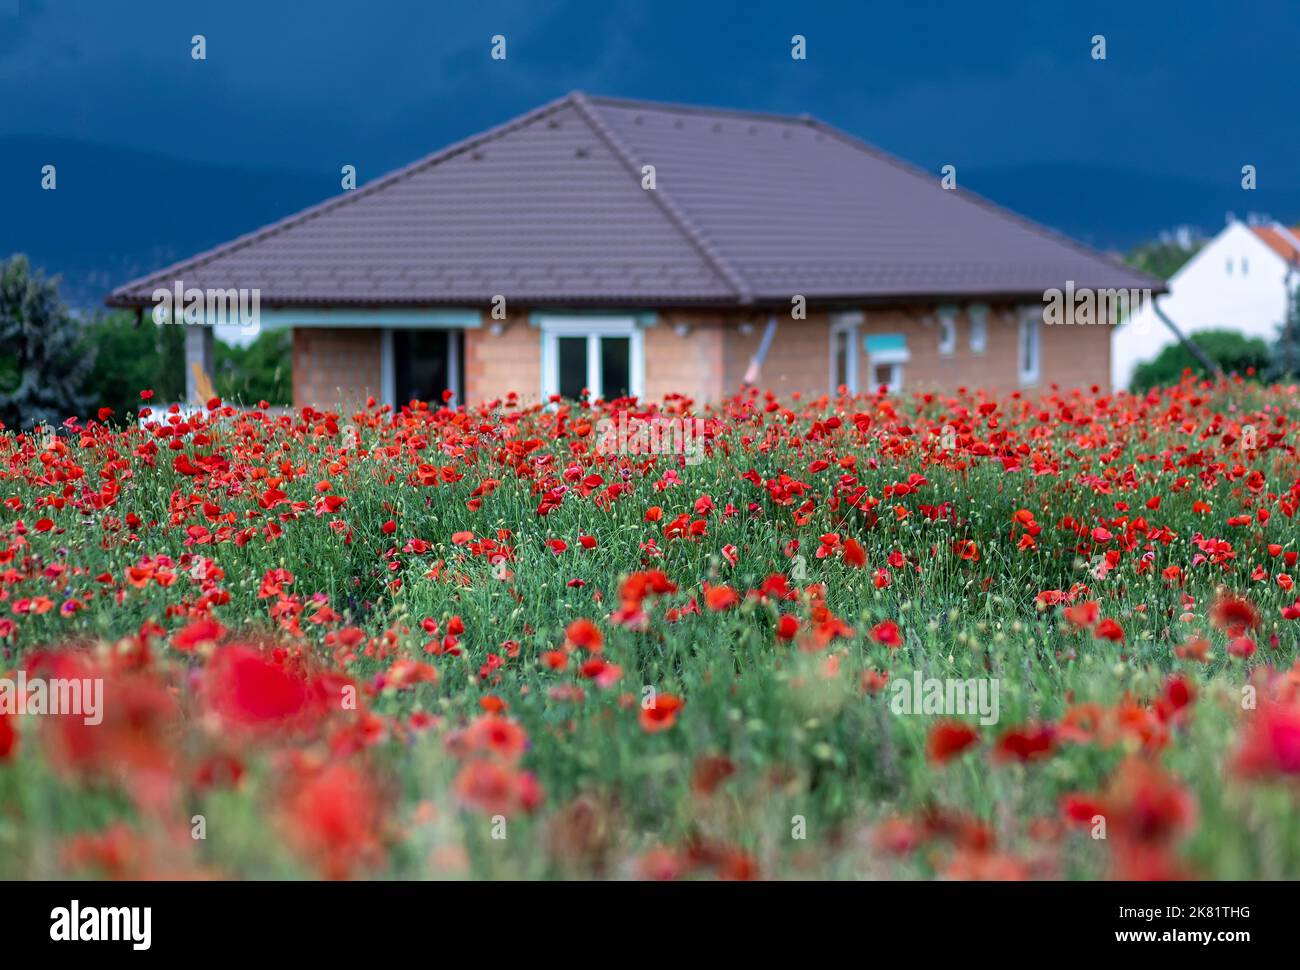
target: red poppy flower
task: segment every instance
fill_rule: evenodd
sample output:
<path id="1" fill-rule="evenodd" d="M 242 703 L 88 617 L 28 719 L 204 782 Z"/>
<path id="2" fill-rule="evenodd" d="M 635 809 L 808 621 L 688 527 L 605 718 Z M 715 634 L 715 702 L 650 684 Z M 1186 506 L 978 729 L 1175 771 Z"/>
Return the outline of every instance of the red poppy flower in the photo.
<path id="1" fill-rule="evenodd" d="M 892 620 L 884 620 L 872 627 L 870 634 L 873 640 L 892 649 L 900 647 L 903 642 L 902 634 L 896 622 Z"/>
<path id="2" fill-rule="evenodd" d="M 1099 604 L 1093 601 L 1084 601 L 1064 608 L 1063 615 L 1068 622 L 1079 628 L 1090 628 L 1097 624 L 1100 618 L 1100 609 Z"/>
<path id="3" fill-rule="evenodd" d="M 1211 608 L 1209 616 L 1211 624 L 1217 629 L 1227 632 L 1232 637 L 1259 626 L 1259 614 L 1255 607 L 1246 599 L 1222 591 L 1216 598 Z"/>
<path id="4" fill-rule="evenodd" d="M 541 803 L 541 792 L 533 775 L 520 771 L 509 765 L 490 759 L 472 759 L 465 764 L 456 778 L 455 788 L 460 798 L 471 807 L 487 815 L 510 815 L 518 812 L 531 813 Z"/>
<path id="5" fill-rule="evenodd" d="M 594 652 L 602 650 L 604 640 L 602 632 L 590 619 L 580 618 L 571 622 L 566 629 L 566 643 L 572 647 Z"/>
<path id="6" fill-rule="evenodd" d="M 705 602 L 709 609 L 718 612 L 729 609 L 740 603 L 740 598 L 734 589 L 728 586 L 712 586 L 705 592 Z"/>
<path id="7" fill-rule="evenodd" d="M 865 566 L 867 560 L 865 551 L 861 544 L 855 539 L 849 538 L 844 544 L 842 556 L 845 563 L 850 566 L 856 568 L 861 568 Z"/>
<path id="8" fill-rule="evenodd" d="M 1180 659 L 1187 659 L 1202 663 L 1208 662 L 1209 654 L 1212 645 L 1209 640 L 1202 637 L 1193 637 L 1184 643 L 1174 647 L 1174 654 Z"/>
<path id="9" fill-rule="evenodd" d="M 889 678 L 888 672 L 881 673 L 873 668 L 862 674 L 860 684 L 862 691 L 871 695 L 876 695 L 882 692 L 888 684 Z"/>
<path id="10" fill-rule="evenodd" d="M 1196 820 L 1195 801 L 1185 787 L 1151 762 L 1135 756 L 1123 762 L 1116 772 L 1102 797 L 1107 823 L 1107 839 L 1146 844 L 1166 843 L 1189 830 Z"/>
<path id="11" fill-rule="evenodd" d="M 580 675 L 585 678 L 594 680 L 599 687 L 606 688 L 613 686 L 622 677 L 622 668 L 608 662 L 600 656 L 593 656 L 582 664 L 579 669 Z"/>
<path id="12" fill-rule="evenodd" d="M 564 651 L 556 650 L 542 652 L 540 659 L 541 663 L 549 669 L 557 671 L 562 670 L 567 666 L 568 660 L 568 656 Z"/>
<path id="13" fill-rule="evenodd" d="M 1115 642 L 1122 642 L 1125 637 L 1124 631 L 1120 624 L 1112 618 L 1104 618 L 1097 626 L 1094 631 L 1094 635 L 1098 638 Z"/>
<path id="14" fill-rule="evenodd" d="M 332 763 L 295 781 L 284 802 L 284 830 L 291 844 L 330 879 L 345 879 L 356 875 L 363 870 L 379 866 L 383 860 L 383 846 L 379 836 L 383 827 L 384 809 L 373 781 L 348 764 Z"/>
<path id="15" fill-rule="evenodd" d="M 474 753 L 487 753 L 508 761 L 516 761 L 522 757 L 527 745 L 527 735 L 517 723 L 494 713 L 488 713 L 478 718 L 469 725 L 464 734 L 463 743 L 466 751 Z"/>
<path id="16" fill-rule="evenodd" d="M 184 652 L 190 652 L 204 644 L 215 644 L 226 634 L 226 628 L 210 617 L 205 617 L 193 621 L 181 630 L 174 634 L 172 638 L 172 646 L 177 650 Z"/>
<path id="17" fill-rule="evenodd" d="M 978 734 L 973 728 L 962 722 L 951 720 L 943 720 L 934 724 L 929 733 L 926 749 L 929 760 L 936 762 L 947 762 L 978 742 Z"/>
<path id="18" fill-rule="evenodd" d="M 639 719 L 642 729 L 648 733 L 655 733 L 672 727 L 675 722 L 678 711 L 684 706 L 684 702 L 679 698 L 673 695 L 664 693 L 656 693 L 653 702 L 649 707 L 643 705 L 640 712 Z"/>
<path id="19" fill-rule="evenodd" d="M 17 734 L 13 726 L 13 718 L 11 714 L 0 714 L 0 761 L 7 760 L 15 750 L 17 743 Z"/>
<path id="20" fill-rule="evenodd" d="M 698 794 L 707 796 L 712 794 L 728 778 L 735 774 L 737 766 L 729 759 L 722 756 L 702 756 L 696 759 L 692 771 L 692 789 Z"/>
<path id="21" fill-rule="evenodd" d="M 394 662 L 385 674 L 383 680 L 384 686 L 400 690 L 409 688 L 421 683 L 436 683 L 438 678 L 436 669 L 432 665 L 407 658 L 401 658 Z"/>
<path id="22" fill-rule="evenodd" d="M 1000 760 L 1018 760 L 1022 762 L 1043 758 L 1052 753 L 1055 739 L 1055 729 L 1050 725 L 1030 725 L 1008 729 L 1000 736 L 994 745 L 994 757 Z"/>
<path id="23" fill-rule="evenodd" d="M 1300 706 L 1270 702 L 1248 714 L 1235 764 L 1236 770 L 1242 774 L 1256 776 L 1300 776 Z"/>
<path id="24" fill-rule="evenodd" d="M 230 723 L 245 727 L 267 727 L 281 725 L 321 713 L 320 700 L 305 675 L 247 646 L 232 645 L 217 648 L 204 673 L 205 696 L 210 708 Z"/>
<path id="25" fill-rule="evenodd" d="M 1257 645 L 1250 637 L 1244 636 L 1239 636 L 1230 641 L 1227 647 L 1227 651 L 1229 655 L 1243 659 L 1247 659 L 1254 655 L 1257 650 Z"/>

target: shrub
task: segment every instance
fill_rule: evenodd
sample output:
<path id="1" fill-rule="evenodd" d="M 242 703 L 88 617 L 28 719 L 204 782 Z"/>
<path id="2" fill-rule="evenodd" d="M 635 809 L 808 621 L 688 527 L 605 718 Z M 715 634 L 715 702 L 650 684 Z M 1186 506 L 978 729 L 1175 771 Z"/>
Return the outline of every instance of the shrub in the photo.
<path id="1" fill-rule="evenodd" d="M 1270 349 L 1262 339 L 1245 337 L 1235 331 L 1223 330 L 1209 330 L 1195 333 L 1192 338 L 1205 354 L 1228 374 L 1247 376 L 1260 373 L 1270 364 Z M 1166 348 L 1153 360 L 1139 365 L 1133 376 L 1131 390 L 1141 393 L 1153 387 L 1175 385 L 1187 370 L 1207 377 L 1206 368 L 1179 342 Z"/>
<path id="2" fill-rule="evenodd" d="M 87 329 L 87 340 L 94 350 L 94 364 L 87 378 L 87 394 L 92 410 L 109 406 L 119 418 L 136 411 L 140 403 L 138 391 L 147 388 L 154 390 L 157 401 L 179 400 L 184 395 L 183 352 L 183 330 L 177 327 L 158 327 L 147 318 L 137 324 L 134 313 L 119 311 L 96 318 Z"/>
<path id="3" fill-rule="evenodd" d="M 218 342 L 216 346 L 214 384 L 221 398 L 253 405 L 263 400 L 274 405 L 287 405 L 292 403 L 292 339 L 290 330 L 263 331 L 248 347 L 231 346 Z"/>
<path id="4" fill-rule="evenodd" d="M 47 279 L 41 271 L 31 274 L 26 256 L 19 254 L 0 264 L 0 422 L 10 427 L 29 427 L 42 422 L 55 425 L 84 409 L 83 382 L 91 363 L 82 341 L 82 330 L 58 296 L 58 277 Z"/>
<path id="5" fill-rule="evenodd" d="M 140 403 L 138 391 L 146 387 L 155 391 L 155 402 L 183 401 L 185 393 L 184 326 L 155 326 L 147 317 L 137 325 L 134 313 L 116 312 L 98 318 L 88 327 L 87 340 L 95 360 L 86 383 L 89 408 L 111 407 L 119 417 L 136 411 Z M 292 400 L 290 331 L 263 332 L 249 347 L 232 346 L 216 341 L 213 382 L 218 394 L 225 399 L 253 404 L 265 399 L 270 404 L 289 404 Z"/>

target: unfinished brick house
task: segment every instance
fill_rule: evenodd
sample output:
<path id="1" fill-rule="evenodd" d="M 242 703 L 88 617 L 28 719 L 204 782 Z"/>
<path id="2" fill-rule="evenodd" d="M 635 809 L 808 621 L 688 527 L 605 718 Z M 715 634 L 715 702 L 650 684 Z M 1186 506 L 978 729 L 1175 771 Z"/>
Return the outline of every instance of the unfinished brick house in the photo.
<path id="1" fill-rule="evenodd" d="M 1107 326 L 1045 326 L 1043 293 L 1073 280 L 1077 288 L 1164 288 L 1157 281 L 941 181 L 815 119 L 628 101 L 574 93 L 274 224 L 117 289 L 108 304 L 148 311 L 159 288 L 260 290 L 261 326 L 292 328 L 294 404 L 329 407 L 373 397 L 395 404 L 453 393 L 459 401 L 491 401 L 515 391 L 524 401 L 552 395 L 660 399 L 669 392 L 713 402 L 739 389 L 746 377 L 781 394 L 821 395 L 845 385 L 850 391 L 952 389 L 961 384 L 1000 389 L 1110 384 L 1110 332 Z M 211 327 L 187 330 L 189 361 L 210 368 Z"/>

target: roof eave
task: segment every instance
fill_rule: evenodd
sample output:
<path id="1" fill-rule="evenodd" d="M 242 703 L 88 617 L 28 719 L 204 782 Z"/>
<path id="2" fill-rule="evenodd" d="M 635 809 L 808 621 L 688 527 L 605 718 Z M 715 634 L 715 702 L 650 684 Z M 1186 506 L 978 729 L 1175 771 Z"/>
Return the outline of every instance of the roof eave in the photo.
<path id="1" fill-rule="evenodd" d="M 520 296 L 513 301 L 526 306 L 578 305 L 603 308 L 637 306 L 660 308 L 705 306 L 716 307 L 769 309 L 790 306 L 790 294 L 706 295 L 686 296 L 674 293 L 653 295 L 639 294 L 596 296 L 569 294 L 554 296 Z M 1044 290 L 1002 289 L 976 290 L 969 289 L 943 291 L 925 290 L 878 293 L 846 292 L 808 295 L 808 306 L 835 307 L 847 305 L 880 306 L 966 302 L 1014 303 L 1042 301 Z M 260 306 L 270 309 L 285 309 L 299 307 L 399 308 L 491 306 L 490 298 L 470 299 L 459 297 L 420 297 L 407 299 L 279 297 L 262 294 Z M 115 291 L 104 301 L 108 307 L 142 309 L 152 305 L 152 300 L 143 295 Z M 1168 292 L 1167 284 L 1152 277 L 1152 295 L 1162 295 Z M 1115 289 L 1130 289 L 1134 287 L 1114 285 Z"/>

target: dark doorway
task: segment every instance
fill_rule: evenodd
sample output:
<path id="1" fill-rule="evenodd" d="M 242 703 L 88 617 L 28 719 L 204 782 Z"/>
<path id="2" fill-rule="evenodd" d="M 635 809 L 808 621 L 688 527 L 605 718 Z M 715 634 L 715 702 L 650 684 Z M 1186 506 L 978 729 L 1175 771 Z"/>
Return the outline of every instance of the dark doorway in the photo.
<path id="1" fill-rule="evenodd" d="M 450 330 L 395 329 L 393 333 L 394 404 L 399 408 L 414 399 L 428 402 L 435 407 L 442 404 L 444 389 L 458 394 L 461 370 L 459 332 Z"/>

